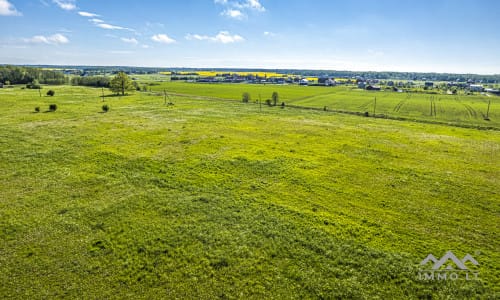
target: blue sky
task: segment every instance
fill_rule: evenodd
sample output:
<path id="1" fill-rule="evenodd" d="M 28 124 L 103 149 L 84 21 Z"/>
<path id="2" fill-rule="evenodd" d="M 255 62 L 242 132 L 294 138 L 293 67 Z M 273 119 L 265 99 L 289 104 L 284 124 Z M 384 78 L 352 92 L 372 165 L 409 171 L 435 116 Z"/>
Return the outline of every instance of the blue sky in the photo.
<path id="1" fill-rule="evenodd" d="M 286 68 L 369 71 L 404 71 L 500 74 L 500 1 L 494 0 L 372 0 L 344 1 L 264 0 L 184 0 L 180 1 L 118 0 L 0 0 L 0 64 L 128 65 L 132 66 L 181 67 L 226 67 L 279 69 Z"/>

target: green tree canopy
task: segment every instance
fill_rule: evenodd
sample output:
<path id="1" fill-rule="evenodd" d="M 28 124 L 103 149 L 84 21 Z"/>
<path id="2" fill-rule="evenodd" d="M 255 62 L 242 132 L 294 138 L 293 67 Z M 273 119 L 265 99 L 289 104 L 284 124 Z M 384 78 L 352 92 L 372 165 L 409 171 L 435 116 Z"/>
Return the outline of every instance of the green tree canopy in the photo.
<path id="1" fill-rule="evenodd" d="M 125 95 L 126 92 L 135 90 L 135 87 L 132 81 L 128 76 L 128 75 L 123 72 L 119 72 L 110 82 L 110 90 L 114 93 L 118 94 Z"/>

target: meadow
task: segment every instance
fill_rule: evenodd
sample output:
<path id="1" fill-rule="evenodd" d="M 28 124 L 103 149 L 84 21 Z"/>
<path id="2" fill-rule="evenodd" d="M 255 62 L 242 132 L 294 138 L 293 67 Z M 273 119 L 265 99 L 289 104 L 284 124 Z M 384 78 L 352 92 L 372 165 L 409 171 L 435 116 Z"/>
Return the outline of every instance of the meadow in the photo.
<path id="1" fill-rule="evenodd" d="M 49 87 L 55 91 L 55 97 L 39 96 L 38 91 L 17 88 L 0 89 L 0 283 L 1 299 L 81 298 L 86 299 L 197 299 L 497 299 L 500 292 L 499 216 L 500 208 L 500 131 L 364 117 L 319 110 L 272 107 L 241 103 L 241 95 L 247 88 L 255 101 L 258 94 L 264 99 L 279 87 L 269 86 L 205 85 L 167 82 L 150 88 L 159 93 L 138 93 L 123 97 L 106 96 L 102 102 L 100 89 L 63 86 Z M 424 281 L 418 278 L 419 264 L 430 252 L 439 258 L 451 249 L 460 258 L 470 253 L 478 262 L 479 280 Z M 368 110 L 360 105 L 372 97 L 341 102 L 342 89 L 282 86 L 277 90 L 283 102 L 297 105 Z M 482 97 L 453 99 L 440 96 L 445 112 L 454 112 L 456 120 L 442 120 L 464 124 L 482 124 L 487 121 L 462 115 L 462 101 L 479 112 L 484 104 Z M 388 95 L 380 96 L 380 113 L 394 109 L 401 99 Z M 491 108 L 491 124 L 498 122 L 498 103 Z M 160 92 L 166 88 L 174 105 L 166 105 Z M 401 114 L 416 101 L 413 97 L 401 107 Z M 47 112 L 49 104 L 57 104 L 56 112 Z M 101 111 L 102 104 L 110 105 L 107 114 Z"/>
<path id="2" fill-rule="evenodd" d="M 241 101 L 243 92 L 248 92 L 254 101 L 270 99 L 273 92 L 278 92 L 280 96 L 280 102 L 290 105 L 355 113 L 367 113 L 387 117 L 447 124 L 462 126 L 471 126 L 500 129 L 500 97 L 492 95 L 466 95 L 462 94 L 454 95 L 419 93 L 400 93 L 389 91 L 368 91 L 349 86 L 328 87 L 318 86 L 231 84 L 216 84 L 173 82 L 163 82 L 150 87 L 151 91 L 160 92 L 166 91 L 172 93 L 228 99 Z M 490 107 L 488 112 L 488 102 Z M 485 120 L 487 115 L 489 120 Z"/>

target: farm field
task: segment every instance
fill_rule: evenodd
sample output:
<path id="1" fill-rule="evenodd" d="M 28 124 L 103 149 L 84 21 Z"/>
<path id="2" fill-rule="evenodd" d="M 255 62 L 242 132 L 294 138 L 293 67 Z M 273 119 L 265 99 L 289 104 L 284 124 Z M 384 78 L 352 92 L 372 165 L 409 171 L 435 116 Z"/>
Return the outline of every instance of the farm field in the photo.
<path id="1" fill-rule="evenodd" d="M 285 86 L 211 85 L 167 82 L 150 88 L 159 93 L 166 88 L 174 105 L 164 105 L 163 96 L 145 92 L 123 97 L 106 96 L 102 103 L 100 89 L 63 86 L 52 87 L 55 97 L 38 97 L 38 90 L 0 89 L 0 280 L 0 299 L 90 298 L 187 299 L 429 299 L 498 298 L 500 291 L 499 217 L 500 213 L 500 131 L 371 118 L 313 110 L 272 107 L 241 103 L 241 94 L 247 90 L 255 101 L 260 93 L 264 101 L 276 90 L 287 104 L 371 113 L 369 102 L 376 94 L 377 112 L 460 124 L 499 127 L 500 109 L 497 98 L 491 98 L 490 122 L 481 119 L 487 97 L 478 96 L 460 97 L 436 95 L 436 117 L 425 116 L 430 104 L 429 95 L 406 95 L 349 91 L 339 88 Z M 470 253 L 478 262 L 479 280 L 418 280 L 419 263 L 431 253 L 440 258 L 449 250 L 461 258 Z M 57 104 L 56 112 L 46 112 L 50 104 Z M 101 105 L 108 104 L 111 111 L 102 114 Z"/>
<path id="2" fill-rule="evenodd" d="M 275 90 L 280 96 L 280 101 L 286 104 L 332 110 L 373 114 L 375 107 L 375 114 L 398 118 L 405 118 L 411 120 L 418 120 L 447 123 L 458 125 L 500 128 L 500 97 L 484 95 L 450 95 L 410 93 L 401 93 L 378 91 L 368 91 L 345 86 L 333 87 L 285 85 L 220 84 L 208 84 L 177 82 L 164 82 L 155 86 L 151 86 L 152 91 L 161 92 L 165 91 L 173 93 L 230 99 L 241 101 L 242 93 L 248 92 L 254 101 L 259 100 L 259 95 L 263 102 L 270 97 Z M 490 100 L 489 121 L 485 120 Z"/>

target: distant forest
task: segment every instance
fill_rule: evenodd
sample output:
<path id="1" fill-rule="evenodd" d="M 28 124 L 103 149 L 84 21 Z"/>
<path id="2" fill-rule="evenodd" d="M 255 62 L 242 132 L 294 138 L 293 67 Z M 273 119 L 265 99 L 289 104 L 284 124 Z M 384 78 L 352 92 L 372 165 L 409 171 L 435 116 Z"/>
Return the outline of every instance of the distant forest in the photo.
<path id="1" fill-rule="evenodd" d="M 482 83 L 500 83 L 500 74 L 491 75 L 469 74 L 435 73 L 401 72 L 370 72 L 323 70 L 268 69 L 238 69 L 216 68 L 162 68 L 140 67 L 112 66 L 91 66 L 38 65 L 34 66 L 0 66 L 0 83 L 10 82 L 12 84 L 24 84 L 29 83 L 36 79 L 43 84 L 63 84 L 67 82 L 77 85 L 92 85 L 105 86 L 109 83 L 101 77 L 105 75 L 114 74 L 122 71 L 128 74 L 154 74 L 159 72 L 214 71 L 223 73 L 234 72 L 273 72 L 310 77 L 321 77 L 352 78 L 361 77 L 365 79 L 419 80 L 426 81 L 442 81 L 465 82 L 469 80 Z M 74 76 L 72 82 L 69 81 L 62 70 L 66 70 L 68 74 L 94 77 L 90 79 L 75 79 Z"/>
<path id="2" fill-rule="evenodd" d="M 42 84 L 50 84 L 55 85 L 64 84 L 67 82 L 67 78 L 62 71 L 58 70 L 54 70 L 37 68 L 32 67 L 12 66 L 0 66 L 0 83 L 9 84 L 29 84 L 35 82 L 35 81 Z"/>

